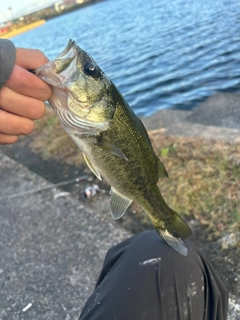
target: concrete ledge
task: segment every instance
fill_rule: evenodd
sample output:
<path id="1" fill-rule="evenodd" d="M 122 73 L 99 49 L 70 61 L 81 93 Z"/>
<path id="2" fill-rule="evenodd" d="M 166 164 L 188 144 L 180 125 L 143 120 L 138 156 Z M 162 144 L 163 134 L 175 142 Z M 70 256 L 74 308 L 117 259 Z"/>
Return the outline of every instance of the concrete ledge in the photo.
<path id="1" fill-rule="evenodd" d="M 198 137 L 208 139 L 223 140 L 232 142 L 240 138 L 240 94 L 226 94 L 219 93 L 209 98 L 205 101 L 197 108 L 191 111 L 169 110 L 160 110 L 151 117 L 141 118 L 148 130 L 154 130 L 160 128 L 165 129 L 165 134 L 170 135 L 181 136 Z"/>

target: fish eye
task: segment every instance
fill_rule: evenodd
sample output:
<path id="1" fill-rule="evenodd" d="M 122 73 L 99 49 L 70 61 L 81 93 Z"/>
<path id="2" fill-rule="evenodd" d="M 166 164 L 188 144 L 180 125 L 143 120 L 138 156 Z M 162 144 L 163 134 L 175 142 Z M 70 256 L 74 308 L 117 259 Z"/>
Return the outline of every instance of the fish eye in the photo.
<path id="1" fill-rule="evenodd" d="M 84 65 L 84 70 L 85 74 L 86 74 L 94 78 L 99 78 L 101 74 L 99 69 L 98 66 L 95 65 L 91 62 L 86 62 Z"/>

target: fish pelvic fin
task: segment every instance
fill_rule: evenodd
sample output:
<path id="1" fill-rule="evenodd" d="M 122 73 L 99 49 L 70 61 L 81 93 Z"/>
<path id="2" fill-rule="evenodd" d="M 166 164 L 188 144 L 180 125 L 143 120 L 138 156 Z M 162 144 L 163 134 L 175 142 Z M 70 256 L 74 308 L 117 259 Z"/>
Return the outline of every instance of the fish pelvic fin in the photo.
<path id="1" fill-rule="evenodd" d="M 167 244 L 180 254 L 186 256 L 188 252 L 188 250 L 185 245 L 183 241 L 185 239 L 189 238 L 192 234 L 192 232 L 190 228 L 187 224 L 175 211 L 170 208 L 169 207 L 170 213 L 170 218 L 166 221 L 160 225 L 153 223 L 155 228 L 159 234 L 167 243 Z"/>
<path id="2" fill-rule="evenodd" d="M 132 201 L 117 191 L 112 187 L 111 190 L 110 210 L 112 216 L 114 220 L 121 218 L 124 214 L 131 203 Z"/>

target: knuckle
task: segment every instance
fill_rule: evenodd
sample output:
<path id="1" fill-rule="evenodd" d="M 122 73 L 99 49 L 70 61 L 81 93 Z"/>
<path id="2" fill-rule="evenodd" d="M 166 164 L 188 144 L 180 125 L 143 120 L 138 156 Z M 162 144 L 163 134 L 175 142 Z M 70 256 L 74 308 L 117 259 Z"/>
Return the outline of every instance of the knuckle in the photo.
<path id="1" fill-rule="evenodd" d="M 21 81 L 18 82 L 17 87 L 18 90 L 16 90 L 21 92 L 24 89 L 29 86 L 29 84 L 28 73 L 26 72 L 22 72 L 21 75 Z"/>
<path id="2" fill-rule="evenodd" d="M 7 87 L 3 86 L 0 90 L 0 107 L 2 107 L 6 105 L 8 101 L 9 97 L 8 91 L 9 91 Z"/>

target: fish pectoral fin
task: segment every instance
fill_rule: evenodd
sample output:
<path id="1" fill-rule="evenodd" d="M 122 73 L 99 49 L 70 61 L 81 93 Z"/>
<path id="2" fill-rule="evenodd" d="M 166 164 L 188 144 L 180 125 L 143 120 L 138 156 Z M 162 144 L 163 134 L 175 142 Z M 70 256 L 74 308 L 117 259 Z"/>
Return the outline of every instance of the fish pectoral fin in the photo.
<path id="1" fill-rule="evenodd" d="M 166 169 L 164 165 L 159 158 L 157 158 L 158 172 L 158 178 L 164 178 L 168 177 L 168 174 Z"/>
<path id="2" fill-rule="evenodd" d="M 118 192 L 117 192 L 112 186 L 111 191 L 110 209 L 113 219 L 118 219 L 122 217 L 131 203 L 132 201 Z"/>
<path id="3" fill-rule="evenodd" d="M 92 164 L 89 158 L 83 153 L 83 156 L 89 168 L 96 176 L 99 180 L 102 180 L 102 178 L 100 174 Z"/>
<path id="4" fill-rule="evenodd" d="M 127 157 L 126 156 L 122 151 L 122 150 L 117 147 L 117 146 L 106 140 L 102 139 L 101 140 L 97 142 L 97 145 L 105 150 L 106 150 L 115 155 L 127 161 L 128 161 Z"/>

